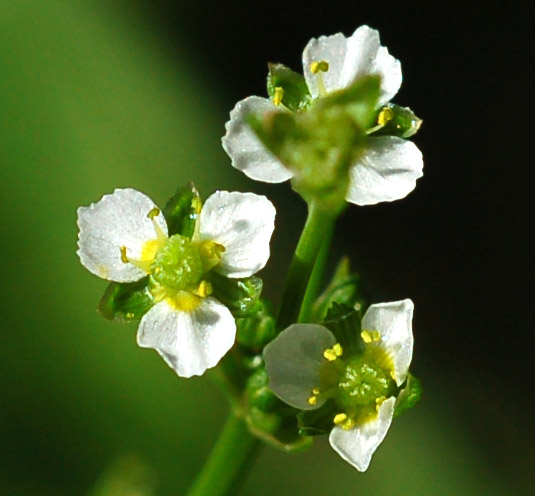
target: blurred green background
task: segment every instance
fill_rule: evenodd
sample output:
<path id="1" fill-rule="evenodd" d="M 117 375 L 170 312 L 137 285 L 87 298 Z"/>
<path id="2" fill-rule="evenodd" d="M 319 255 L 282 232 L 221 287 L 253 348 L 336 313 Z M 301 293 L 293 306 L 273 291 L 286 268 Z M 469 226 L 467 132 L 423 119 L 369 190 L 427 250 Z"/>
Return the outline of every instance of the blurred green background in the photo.
<path id="1" fill-rule="evenodd" d="M 232 169 L 219 144 L 229 109 L 227 90 L 208 74 L 203 60 L 179 43 L 169 43 L 159 24 L 143 10 L 143 2 L 0 0 L 0 179 L 3 209 L 0 244 L 2 279 L 0 294 L 3 339 L 0 354 L 0 493 L 7 495 L 61 495 L 124 496 L 113 477 L 138 477 L 146 495 L 182 495 L 207 455 L 227 412 L 225 400 L 206 378 L 179 380 L 154 352 L 136 348 L 135 327 L 114 325 L 102 320 L 94 309 L 105 284 L 85 271 L 76 259 L 76 210 L 118 187 L 139 188 L 162 206 L 177 186 L 193 179 L 206 197 L 216 188 L 273 193 L 279 209 L 280 228 L 273 241 L 275 254 L 269 266 L 287 263 L 304 206 L 287 198 L 288 186 L 269 187 L 253 183 Z M 326 494 L 425 495 L 503 495 L 528 493 L 533 445 L 511 441 L 511 428 L 519 430 L 515 409 L 490 412 L 486 441 L 470 434 L 471 427 L 459 412 L 485 402 L 484 392 L 456 391 L 448 381 L 450 370 L 437 368 L 431 360 L 416 358 L 416 371 L 425 384 L 423 404 L 395 422 L 386 442 L 378 451 L 368 472 L 361 475 L 339 459 L 323 439 L 305 454 L 285 455 L 266 447 L 238 494 L 284 494 L 318 496 Z M 501 450 L 508 443 L 506 453 L 513 453 L 513 459 L 500 466 L 490 463 L 485 449 Z M 271 276 L 268 291 L 275 296 L 280 280 Z M 479 378 L 472 374 L 472 386 L 479 387 Z M 303 40 L 315 34 L 303 31 Z"/>

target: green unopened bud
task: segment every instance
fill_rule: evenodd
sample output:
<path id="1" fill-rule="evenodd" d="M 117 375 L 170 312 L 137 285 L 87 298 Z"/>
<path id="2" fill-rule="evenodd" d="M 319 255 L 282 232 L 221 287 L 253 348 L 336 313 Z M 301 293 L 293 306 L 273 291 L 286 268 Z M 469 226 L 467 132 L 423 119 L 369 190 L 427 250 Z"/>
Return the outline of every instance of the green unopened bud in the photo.
<path id="1" fill-rule="evenodd" d="M 260 350 L 276 336 L 276 330 L 275 319 L 272 311 L 268 303 L 261 300 L 254 310 L 248 318 L 240 318 L 236 319 L 237 331 L 237 341 L 240 345 L 253 350 Z"/>
<path id="2" fill-rule="evenodd" d="M 364 350 L 364 343 L 360 336 L 361 326 L 361 318 L 359 313 L 352 307 L 346 305 L 333 302 L 327 313 L 323 324 L 333 333 L 339 343 L 347 354 L 361 354 Z"/>
<path id="3" fill-rule="evenodd" d="M 263 284 L 261 279 L 254 276 L 241 279 L 233 279 L 225 277 L 213 271 L 206 275 L 206 279 L 211 283 L 213 296 L 226 306 L 236 318 L 242 318 L 256 312 Z"/>
<path id="4" fill-rule="evenodd" d="M 131 283 L 121 283 L 113 282 L 109 284 L 98 305 L 98 312 L 107 319 L 119 322 L 139 321 L 148 310 L 154 305 L 155 301 L 149 289 L 149 278 L 146 277 L 138 281 Z"/>
<path id="5" fill-rule="evenodd" d="M 202 203 L 198 192 L 192 182 L 184 187 L 178 189 L 173 197 L 169 199 L 163 211 L 168 227 L 168 232 L 169 236 L 177 234 L 191 238 L 195 230 L 196 221 L 202 207 Z"/>
<path id="6" fill-rule="evenodd" d="M 367 305 L 366 301 L 367 299 L 360 283 L 360 278 L 357 274 L 350 271 L 349 259 L 344 257 L 338 265 L 331 281 L 327 287 L 314 303 L 312 317 L 312 322 L 320 322 L 324 320 L 330 307 L 335 303 L 343 304 L 353 308 L 358 311 L 360 317 L 363 315 Z"/>

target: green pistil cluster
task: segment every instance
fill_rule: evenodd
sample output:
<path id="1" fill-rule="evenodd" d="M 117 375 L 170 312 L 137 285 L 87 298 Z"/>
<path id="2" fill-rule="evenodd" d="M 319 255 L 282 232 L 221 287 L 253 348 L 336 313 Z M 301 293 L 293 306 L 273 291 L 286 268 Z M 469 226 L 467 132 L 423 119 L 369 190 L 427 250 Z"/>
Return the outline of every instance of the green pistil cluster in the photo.
<path id="1" fill-rule="evenodd" d="M 188 237 L 176 234 L 167 239 L 162 247 L 156 252 L 151 267 L 152 283 L 151 292 L 157 300 L 165 298 L 179 310 L 188 311 L 195 309 L 202 299 L 212 293 L 212 285 L 204 279 L 206 274 L 221 262 L 221 256 L 224 251 L 224 247 L 212 241 L 195 242 Z"/>
<path id="2" fill-rule="evenodd" d="M 361 423 L 375 416 L 377 412 L 377 408 L 383 400 L 395 393 L 396 385 L 391 375 L 391 370 L 378 363 L 376 350 L 371 351 L 368 345 L 365 352 L 359 356 L 349 358 L 345 363 L 345 368 L 340 375 L 335 400 L 337 407 L 356 423 Z"/>
<path id="3" fill-rule="evenodd" d="M 151 267 L 152 276 L 155 282 L 172 289 L 177 290 L 188 290 L 198 285 L 204 274 L 204 270 L 202 258 L 197 244 L 193 242 L 187 237 L 175 234 L 168 239 L 163 247 L 157 252 Z"/>
<path id="4" fill-rule="evenodd" d="M 377 345 L 380 338 L 367 340 L 369 333 L 365 333 L 364 348 L 362 352 L 345 356 L 342 348 L 339 343 L 324 351 L 324 357 L 327 361 L 321 373 L 321 383 L 319 387 L 314 389 L 308 403 L 314 405 L 320 397 L 331 398 L 338 412 L 333 419 L 334 425 L 339 425 L 346 429 L 350 429 L 356 425 L 362 424 L 375 417 L 382 402 L 396 392 L 396 383 L 392 377 L 393 365 L 389 356 L 383 348 Z"/>

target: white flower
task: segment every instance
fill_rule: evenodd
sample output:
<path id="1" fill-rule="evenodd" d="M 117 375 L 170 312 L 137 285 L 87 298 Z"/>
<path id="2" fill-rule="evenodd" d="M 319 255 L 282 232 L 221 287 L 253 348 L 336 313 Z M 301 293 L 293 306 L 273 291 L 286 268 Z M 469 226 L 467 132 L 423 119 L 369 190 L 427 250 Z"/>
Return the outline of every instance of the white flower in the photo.
<path id="1" fill-rule="evenodd" d="M 359 78 L 366 75 L 381 75 L 380 107 L 391 100 L 399 89 L 402 79 L 400 62 L 390 55 L 386 47 L 381 46 L 378 31 L 362 25 L 348 39 L 341 33 L 310 40 L 303 53 L 303 70 L 306 82 L 313 98 L 319 98 L 325 94 L 348 87 Z M 367 205 L 404 198 L 415 188 L 416 180 L 422 176 L 423 162 L 422 154 L 414 143 L 394 136 L 370 136 L 367 141 L 367 147 L 358 161 L 351 166 L 349 187 L 346 196 L 347 201 L 360 205 Z M 232 165 L 254 180 L 278 184 L 291 178 L 292 174 L 276 157 L 267 150 L 247 124 L 247 117 L 282 109 L 268 99 L 255 96 L 251 96 L 237 103 L 230 115 L 230 119 L 226 124 L 226 134 L 222 140 L 223 147 L 232 160 Z M 327 62 L 328 70 L 319 72 L 310 68 L 319 62 Z"/>
<path id="2" fill-rule="evenodd" d="M 77 253 L 84 267 L 101 278 L 122 283 L 136 281 L 151 274 L 150 288 L 156 303 L 141 319 L 137 336 L 139 346 L 155 349 L 179 376 L 187 377 L 203 374 L 206 369 L 214 367 L 232 346 L 235 340 L 236 328 L 234 319 L 228 308 L 211 296 L 211 285 L 203 279 L 210 269 L 230 278 L 248 277 L 264 267 L 269 257 L 269 243 L 274 227 L 275 208 L 267 198 L 250 193 L 218 191 L 207 199 L 198 217 L 195 233 L 191 239 L 178 235 L 168 237 L 167 223 L 160 211 L 146 195 L 132 189 L 116 189 L 112 194 L 106 195 L 98 202 L 78 209 L 79 248 Z"/>
<path id="3" fill-rule="evenodd" d="M 410 299 L 401 301 L 371 305 L 361 321 L 361 335 L 353 337 L 360 340 L 360 348 L 344 350 L 331 331 L 321 325 L 311 324 L 294 324 L 285 330 L 265 348 L 264 355 L 270 389 L 285 402 L 301 410 L 312 410 L 331 405 L 335 413 L 332 418 L 333 426 L 329 436 L 330 444 L 342 458 L 361 471 L 366 471 L 373 454 L 386 435 L 392 421 L 397 392 L 407 377 L 413 349 L 412 318 L 414 305 Z"/>

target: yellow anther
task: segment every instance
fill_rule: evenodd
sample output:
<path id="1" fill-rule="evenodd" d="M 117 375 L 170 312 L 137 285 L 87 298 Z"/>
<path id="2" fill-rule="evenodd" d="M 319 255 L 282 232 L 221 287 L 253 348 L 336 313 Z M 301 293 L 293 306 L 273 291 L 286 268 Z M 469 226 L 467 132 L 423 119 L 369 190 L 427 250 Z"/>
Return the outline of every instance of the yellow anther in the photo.
<path id="1" fill-rule="evenodd" d="M 317 387 L 312 389 L 312 394 L 314 395 L 318 395 L 320 394 L 320 390 L 319 387 Z"/>
<path id="2" fill-rule="evenodd" d="M 213 290 L 212 285 L 212 284 L 206 281 L 201 281 L 195 293 L 196 294 L 201 297 L 205 297 L 211 294 Z"/>
<path id="3" fill-rule="evenodd" d="M 342 346 L 338 343 L 336 343 L 333 347 L 333 351 L 334 351 L 337 357 L 338 357 L 342 356 L 343 352 L 343 350 Z"/>
<path id="4" fill-rule="evenodd" d="M 273 103 L 278 106 L 279 105 L 281 104 L 284 96 L 284 89 L 281 87 L 275 87 L 275 93 L 273 97 Z"/>
<path id="5" fill-rule="evenodd" d="M 394 117 L 394 112 L 391 108 L 387 107 L 384 107 L 380 113 L 379 113 L 377 121 L 379 126 L 385 126 L 387 122 L 393 119 Z"/>
<path id="6" fill-rule="evenodd" d="M 160 210 L 156 207 L 155 207 L 149 211 L 147 215 L 147 218 L 151 219 L 151 220 L 160 214 Z"/>
<path id="7" fill-rule="evenodd" d="M 336 352 L 332 349 L 326 349 L 323 354 L 324 358 L 328 360 L 329 361 L 333 361 L 337 359 L 337 357 Z"/>
<path id="8" fill-rule="evenodd" d="M 345 430 L 349 430 L 353 428 L 356 424 L 353 418 L 349 417 L 342 426 L 343 429 Z"/>
<path id="9" fill-rule="evenodd" d="M 127 314 L 126 312 L 126 318 L 130 319 L 134 318 L 134 314 L 132 312 L 128 312 Z"/>
<path id="10" fill-rule="evenodd" d="M 381 339 L 381 335 L 379 331 L 376 330 L 371 333 L 373 341 L 375 342 L 379 342 Z"/>
<path id="11" fill-rule="evenodd" d="M 367 344 L 372 342 L 372 337 L 369 331 L 362 331 L 361 334 L 361 336 L 364 342 L 367 343 Z"/>
<path id="12" fill-rule="evenodd" d="M 310 64 L 310 69 L 313 74 L 317 74 L 319 72 L 327 72 L 329 69 L 329 63 L 326 61 L 315 61 Z"/>
<path id="13" fill-rule="evenodd" d="M 396 376 L 394 375 L 396 375 L 394 370 L 391 370 L 390 373 L 391 377 L 395 380 L 396 380 Z"/>
<path id="14" fill-rule="evenodd" d="M 307 400 L 309 405 L 313 405 L 312 406 L 317 404 L 317 397 L 313 395 L 308 398 L 308 400 Z"/>
<path id="15" fill-rule="evenodd" d="M 345 422 L 348 418 L 348 416 L 344 413 L 339 413 L 334 417 L 333 421 L 335 425 L 339 425 Z"/>
<path id="16" fill-rule="evenodd" d="M 380 407 L 385 400 L 386 400 L 386 396 L 381 396 L 383 397 L 376 398 L 375 403 L 376 401 L 376 410 L 379 411 Z"/>
<path id="17" fill-rule="evenodd" d="M 121 257 L 121 261 L 124 263 L 129 263 L 129 260 L 127 256 L 127 249 L 125 246 L 121 246 L 120 249 Z"/>

